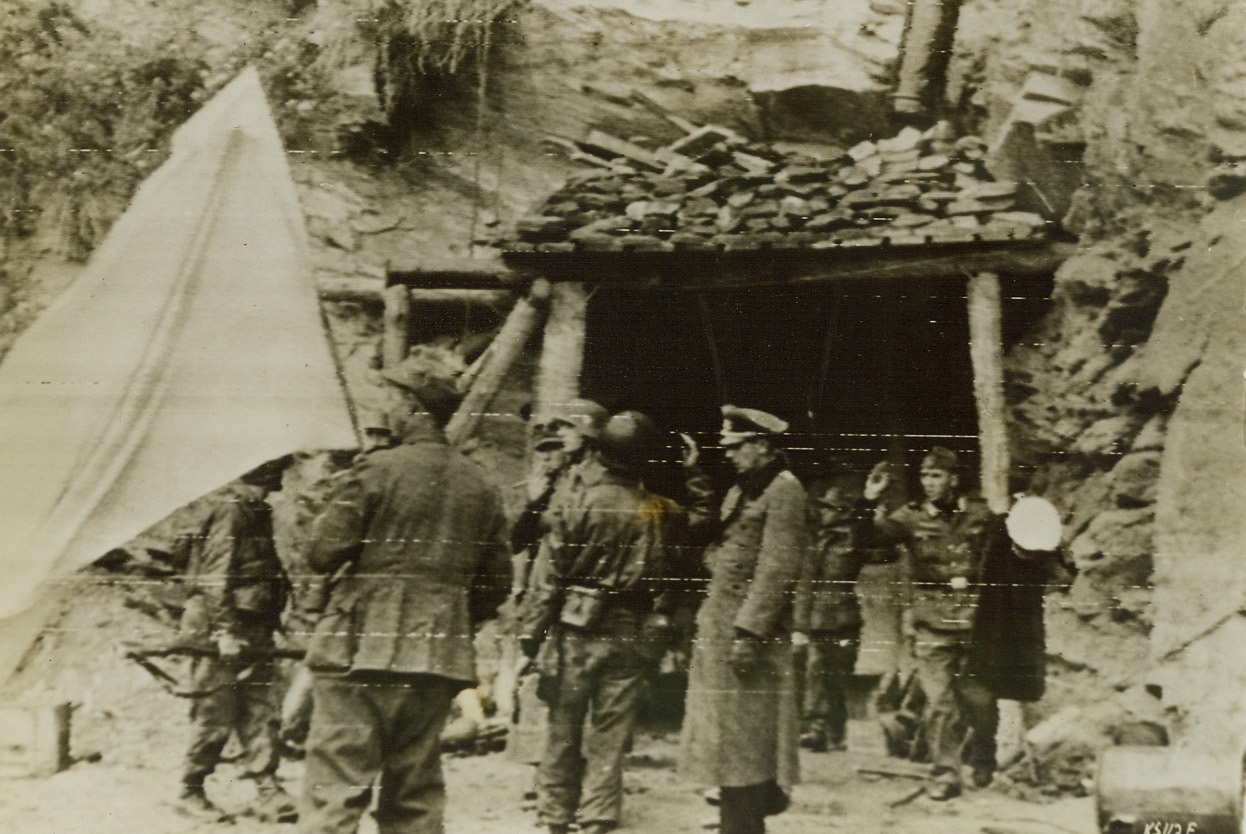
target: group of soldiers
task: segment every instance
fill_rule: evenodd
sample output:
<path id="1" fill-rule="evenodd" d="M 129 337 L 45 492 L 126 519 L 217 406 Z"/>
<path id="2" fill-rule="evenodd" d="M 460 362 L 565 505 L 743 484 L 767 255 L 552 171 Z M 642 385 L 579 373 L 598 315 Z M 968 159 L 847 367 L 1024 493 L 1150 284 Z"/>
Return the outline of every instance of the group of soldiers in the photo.
<path id="1" fill-rule="evenodd" d="M 956 455 L 936 448 L 921 463 L 923 499 L 892 510 L 878 503 L 893 476 L 881 466 L 862 484 L 843 476 L 810 496 L 791 470 L 784 449 L 788 423 L 762 410 L 724 406 L 719 445 L 736 474 L 721 501 L 688 440 L 678 489 L 656 489 L 664 439 L 651 419 L 635 410 L 612 414 L 587 399 L 558 404 L 533 415 L 534 470 L 524 511 L 510 524 L 489 474 L 449 446 L 442 431 L 459 402 L 454 378 L 409 361 L 385 372 L 392 443 L 362 454 L 340 477 L 313 526 L 304 560 L 324 580 L 306 642 L 312 710 L 305 746 L 306 770 L 297 806 L 276 781 L 276 722 L 263 701 L 272 681 L 272 667 L 256 660 L 272 643 L 284 599 L 264 493 L 280 486 L 280 467 L 250 472 L 192 540 L 183 631 L 215 647 L 198 674 L 227 683 L 194 704 L 194 738 L 183 779 L 182 807 L 196 814 L 220 815 L 203 788 L 232 731 L 241 743 L 243 772 L 257 781 L 255 813 L 267 819 L 297 822 L 308 834 L 351 833 L 371 807 L 381 833 L 441 832 L 445 797 L 438 740 L 457 693 L 477 685 L 473 641 L 476 626 L 499 612 L 536 699 L 519 698 L 521 724 L 538 708 L 544 720 L 535 760 L 538 820 L 552 834 L 603 834 L 621 825 L 624 757 L 652 674 L 695 609 L 679 771 L 691 781 L 715 787 L 722 834 L 761 834 L 767 817 L 785 810 L 798 775 L 798 745 L 821 751 L 844 746 L 846 721 L 843 685 L 854 669 L 862 617 L 853 586 L 864 565 L 900 548 L 907 550 L 913 589 L 907 617 L 927 708 L 923 718 L 933 762 L 931 798 L 948 799 L 959 793 L 964 751 L 980 785 L 993 769 L 995 697 L 971 646 L 977 591 L 997 550 L 1029 564 L 1040 554 L 1008 543 L 1005 520 L 959 490 Z"/>

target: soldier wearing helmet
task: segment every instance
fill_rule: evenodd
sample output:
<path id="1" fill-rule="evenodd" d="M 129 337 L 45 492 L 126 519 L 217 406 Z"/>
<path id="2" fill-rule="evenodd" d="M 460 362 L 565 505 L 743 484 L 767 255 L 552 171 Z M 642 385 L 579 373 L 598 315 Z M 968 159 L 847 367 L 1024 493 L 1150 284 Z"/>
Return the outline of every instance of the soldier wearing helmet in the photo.
<path id="1" fill-rule="evenodd" d="M 511 528 L 510 540 L 513 557 L 513 578 L 512 595 L 506 606 L 509 632 L 512 638 L 520 635 L 518 612 L 532 593 L 549 582 L 547 535 L 555 518 L 582 488 L 581 467 L 596 443 L 610 414 L 603 407 L 589 399 L 577 398 L 567 402 L 542 405 L 531 418 L 532 450 L 527 481 L 527 503 Z M 507 690 L 514 693 L 513 725 L 508 735 L 506 754 L 509 759 L 531 765 L 540 764 L 547 724 L 547 709 L 537 696 L 538 677 L 532 673 L 530 660 L 519 656 L 513 643 L 508 645 Z"/>
<path id="2" fill-rule="evenodd" d="M 654 656 L 644 639 L 670 559 L 671 540 L 679 530 L 678 505 L 646 491 L 640 483 L 641 468 L 657 452 L 658 432 L 649 417 L 634 411 L 616 414 L 607 421 L 579 467 L 580 487 L 552 518 L 552 527 L 541 545 L 547 559 L 548 580 L 528 589 L 520 613 L 524 654 L 535 659 L 541 682 L 541 697 L 549 705 L 549 724 L 538 772 L 538 816 L 552 834 L 565 834 L 575 822 L 584 833 L 601 834 L 618 826 L 622 802 L 622 759 Z"/>
<path id="3" fill-rule="evenodd" d="M 959 456 L 945 447 L 934 447 L 921 461 L 919 477 L 924 498 L 902 506 L 888 516 L 875 512 L 876 502 L 892 480 L 886 464 L 877 465 L 866 480 L 860 518 L 873 520 L 861 527 L 862 540 L 906 545 L 911 598 L 906 616 L 918 680 L 927 699 L 925 726 L 932 763 L 929 797 L 947 801 L 961 793 L 962 751 L 973 768 L 974 783 L 982 788 L 990 782 L 995 768 L 995 739 L 999 716 L 994 695 L 978 677 L 967 674 L 968 652 L 985 557 L 995 517 L 981 499 L 965 494 L 961 487 Z"/>

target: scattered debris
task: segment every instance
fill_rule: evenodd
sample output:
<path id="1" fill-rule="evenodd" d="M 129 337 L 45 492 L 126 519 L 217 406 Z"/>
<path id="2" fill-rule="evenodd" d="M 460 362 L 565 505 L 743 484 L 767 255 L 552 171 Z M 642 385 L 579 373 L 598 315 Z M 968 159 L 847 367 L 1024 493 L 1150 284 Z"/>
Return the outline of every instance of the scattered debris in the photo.
<path id="1" fill-rule="evenodd" d="M 917 799 L 926 793 L 926 786 L 923 785 L 904 794 L 899 798 L 887 803 L 888 807 L 893 808 L 901 807 L 910 803 Z"/>
<path id="2" fill-rule="evenodd" d="M 906 769 L 899 767 L 857 767 L 856 772 L 861 775 L 881 777 L 923 780 L 928 777 L 927 768 L 920 768 Z"/>

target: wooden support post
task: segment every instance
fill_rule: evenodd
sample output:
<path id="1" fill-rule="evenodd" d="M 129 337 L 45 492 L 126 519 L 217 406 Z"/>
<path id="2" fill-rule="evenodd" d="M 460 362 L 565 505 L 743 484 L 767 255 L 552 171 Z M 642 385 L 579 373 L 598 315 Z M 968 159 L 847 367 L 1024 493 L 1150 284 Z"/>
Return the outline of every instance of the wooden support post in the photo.
<path id="1" fill-rule="evenodd" d="M 553 286 L 549 319 L 546 325 L 536 381 L 537 410 L 552 403 L 567 402 L 578 397 L 586 339 L 586 322 L 588 295 L 582 282 L 560 282 Z"/>
<path id="2" fill-rule="evenodd" d="M 517 301 L 500 330 L 485 353 L 472 381 L 471 386 L 459 408 L 446 427 L 446 436 L 452 444 L 460 444 L 470 437 L 498 391 L 508 372 L 541 322 L 550 296 L 550 284 L 543 279 L 533 283 L 528 297 Z"/>
<path id="3" fill-rule="evenodd" d="M 981 457 L 981 488 L 983 497 L 994 513 L 1006 513 L 1011 504 L 1008 480 L 1010 466 L 1004 395 L 1002 341 L 1002 309 L 999 277 L 991 273 L 978 273 L 969 278 L 967 290 L 971 363 L 973 371 L 975 400 L 977 408 Z M 1016 701 L 1000 700 L 998 704 L 1000 717 L 996 740 L 1000 764 L 1015 760 L 1024 751 L 1025 725 L 1023 705 Z"/>
<path id="4" fill-rule="evenodd" d="M 384 304 L 382 342 L 381 346 L 383 367 L 392 367 L 403 361 L 408 355 L 411 338 L 411 297 L 407 286 L 395 285 L 385 289 L 383 293 Z"/>
<path id="5" fill-rule="evenodd" d="M 981 456 L 981 488 L 983 497 L 994 512 L 1001 513 L 1008 511 L 1011 502 L 1008 488 L 1009 454 L 1004 402 L 1000 282 L 997 274 L 979 273 L 969 279 L 967 288 L 970 350 L 977 410 Z"/>

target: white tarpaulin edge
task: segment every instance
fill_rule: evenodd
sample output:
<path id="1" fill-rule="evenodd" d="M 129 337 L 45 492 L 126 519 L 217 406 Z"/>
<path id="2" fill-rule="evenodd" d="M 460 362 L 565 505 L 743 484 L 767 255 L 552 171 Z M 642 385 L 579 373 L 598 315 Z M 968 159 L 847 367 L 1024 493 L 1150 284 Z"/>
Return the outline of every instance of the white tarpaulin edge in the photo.
<path id="1" fill-rule="evenodd" d="M 22 336 L 0 366 L 0 434 L 7 450 L 0 471 L 0 562 L 5 578 L 0 594 L 0 618 L 28 609 L 42 583 L 62 580 L 183 505 L 265 461 L 294 451 L 354 447 L 356 438 L 312 282 L 303 217 L 280 140 L 255 69 L 245 70 L 176 132 L 169 159 L 145 181 L 84 272 Z"/>

